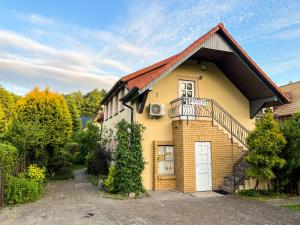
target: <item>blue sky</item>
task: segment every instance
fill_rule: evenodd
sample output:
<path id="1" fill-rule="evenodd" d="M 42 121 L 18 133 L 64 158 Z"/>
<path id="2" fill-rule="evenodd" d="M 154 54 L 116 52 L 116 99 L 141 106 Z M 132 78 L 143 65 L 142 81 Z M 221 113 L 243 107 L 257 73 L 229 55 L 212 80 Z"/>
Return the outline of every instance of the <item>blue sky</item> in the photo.
<path id="1" fill-rule="evenodd" d="M 104 1 L 88 0 L 84 1 L 58 0 L 39 1 L 35 0 L 1 0 L 0 5 L 0 83 L 5 87 L 18 94 L 22 94 L 36 86 L 44 87 L 49 85 L 53 90 L 65 93 L 77 90 L 85 92 L 95 88 L 102 88 L 109 89 L 116 80 L 120 77 L 180 51 L 218 23 L 223 22 L 228 30 L 240 44 L 265 72 L 279 85 L 294 81 L 300 80 L 300 1 L 279 0 L 275 1 L 247 0 L 204 0 L 163 1 L 155 0 L 149 1 L 135 0 Z"/>

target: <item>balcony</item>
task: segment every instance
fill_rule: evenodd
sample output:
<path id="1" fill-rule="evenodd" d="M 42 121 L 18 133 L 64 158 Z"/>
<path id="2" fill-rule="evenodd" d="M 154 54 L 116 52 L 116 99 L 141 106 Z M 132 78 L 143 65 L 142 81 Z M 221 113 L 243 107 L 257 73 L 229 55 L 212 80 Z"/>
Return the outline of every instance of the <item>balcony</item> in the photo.
<path id="1" fill-rule="evenodd" d="M 181 97 L 170 102 L 171 106 L 168 112 L 169 117 L 173 119 L 186 120 L 198 120 L 202 118 L 210 118 L 213 126 L 215 122 L 226 129 L 230 134 L 232 139 L 234 138 L 241 142 L 245 146 L 247 147 L 246 141 L 249 131 L 222 107 L 215 101 L 213 99 L 203 98 Z"/>

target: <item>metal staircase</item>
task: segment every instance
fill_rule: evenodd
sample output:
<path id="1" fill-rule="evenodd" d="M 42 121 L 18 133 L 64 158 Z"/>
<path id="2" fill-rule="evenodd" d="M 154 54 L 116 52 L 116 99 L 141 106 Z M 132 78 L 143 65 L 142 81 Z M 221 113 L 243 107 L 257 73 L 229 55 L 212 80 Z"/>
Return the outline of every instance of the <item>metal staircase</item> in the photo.
<path id="1" fill-rule="evenodd" d="M 223 128 L 229 133 L 232 143 L 236 142 L 240 144 L 248 150 L 233 164 L 232 174 L 224 178 L 224 182 L 219 188 L 227 192 L 234 193 L 239 186 L 244 183 L 245 176 L 244 176 L 247 165 L 245 161 L 245 157 L 249 151 L 247 146 L 246 139 L 250 132 L 242 125 L 229 113 L 221 106 L 217 102 L 212 99 L 202 98 L 196 98 L 182 97 L 177 99 L 176 99 L 171 102 L 171 107 L 168 113 L 170 118 L 184 120 L 196 120 L 200 118 L 210 118 L 212 122 L 212 126 L 219 125 Z"/>

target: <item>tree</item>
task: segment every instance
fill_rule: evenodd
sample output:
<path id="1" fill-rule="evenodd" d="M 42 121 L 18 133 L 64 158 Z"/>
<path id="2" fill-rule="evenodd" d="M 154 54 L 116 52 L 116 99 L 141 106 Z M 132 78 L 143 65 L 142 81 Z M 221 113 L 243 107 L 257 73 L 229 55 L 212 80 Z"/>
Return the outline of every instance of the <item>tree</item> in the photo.
<path id="1" fill-rule="evenodd" d="M 277 168 L 274 170 L 277 177 L 277 182 L 279 190 L 283 186 L 291 192 L 293 191 L 297 191 L 298 187 L 297 188 L 297 183 L 300 176 L 300 112 L 298 112 L 290 119 L 283 122 L 282 127 L 282 131 L 287 141 L 286 145 L 280 153 L 279 156 L 285 159 L 287 163 L 281 168 Z"/>
<path id="2" fill-rule="evenodd" d="M 2 87 L 0 87 L 0 103 L 2 107 L 3 113 L 2 123 L 0 125 L 2 131 L 6 130 L 9 125 L 14 114 L 16 105 L 16 101 L 18 97 L 14 94 L 8 91 Z"/>
<path id="3" fill-rule="evenodd" d="M 43 159 L 45 149 L 45 145 L 44 141 L 47 135 L 47 130 L 41 124 L 36 121 L 26 121 L 15 119 L 12 123 L 9 130 L 5 135 L 5 139 L 14 145 L 18 150 L 19 154 L 22 159 L 22 163 L 21 168 L 24 171 L 27 165 L 29 165 L 32 161 L 37 163 L 44 160 Z"/>
<path id="4" fill-rule="evenodd" d="M 89 92 L 85 95 L 84 94 L 84 99 L 83 103 L 81 107 L 81 116 L 87 116 L 92 117 L 96 115 L 100 108 L 100 102 L 106 93 L 105 90 L 101 90 L 95 89 L 93 91 Z"/>
<path id="5" fill-rule="evenodd" d="M 251 132 L 247 138 L 247 142 L 250 152 L 246 158 L 249 165 L 249 167 L 246 171 L 247 178 L 248 177 L 256 179 L 255 189 L 258 190 L 259 180 L 267 181 L 269 186 L 269 181 L 276 177 L 273 171 L 275 167 L 281 168 L 285 164 L 285 160 L 279 157 L 279 154 L 286 142 L 284 137 L 280 130 L 279 125 L 273 118 L 273 114 L 267 111 L 263 119 L 264 120 L 259 121 L 255 129 Z"/>
<path id="6" fill-rule="evenodd" d="M 0 132 L 3 132 L 5 128 L 5 116 L 3 108 L 1 102 L 0 105 Z"/>
<path id="7" fill-rule="evenodd" d="M 66 99 L 69 111 L 71 115 L 72 120 L 73 136 L 74 137 L 81 129 L 81 125 L 80 114 L 76 104 L 73 96 L 66 96 Z"/>
<path id="8" fill-rule="evenodd" d="M 122 120 L 116 125 L 117 129 L 117 144 L 115 162 L 116 160 L 116 172 L 115 177 L 116 191 L 122 193 L 127 194 L 132 192 L 136 193 L 140 193 L 144 192 L 144 188 L 142 182 L 141 174 L 144 169 L 145 162 L 143 158 L 141 141 L 142 137 L 142 133 L 144 128 L 141 124 L 131 124 L 125 121 L 126 120 Z"/>
<path id="9" fill-rule="evenodd" d="M 86 129 L 85 129 L 79 133 L 78 137 L 78 141 L 80 152 L 80 159 L 78 163 L 82 163 L 85 161 L 85 157 L 86 157 L 88 153 L 96 151 L 96 149 L 98 149 L 100 144 L 100 140 L 101 140 L 99 127 L 90 122 L 87 125 Z"/>
<path id="10" fill-rule="evenodd" d="M 38 88 L 35 88 L 24 97 L 19 99 L 17 103 L 17 111 L 16 115 L 14 119 L 14 123 L 20 123 L 29 124 L 31 123 L 38 124 L 41 132 L 45 132 L 42 139 L 38 140 L 40 141 L 39 145 L 43 147 L 41 152 L 35 153 L 40 157 L 34 158 L 39 160 L 40 165 L 47 166 L 49 162 L 54 156 L 56 151 L 64 147 L 70 137 L 72 133 L 72 123 L 71 116 L 68 109 L 66 102 L 62 95 L 52 92 L 47 88 L 43 91 Z"/>

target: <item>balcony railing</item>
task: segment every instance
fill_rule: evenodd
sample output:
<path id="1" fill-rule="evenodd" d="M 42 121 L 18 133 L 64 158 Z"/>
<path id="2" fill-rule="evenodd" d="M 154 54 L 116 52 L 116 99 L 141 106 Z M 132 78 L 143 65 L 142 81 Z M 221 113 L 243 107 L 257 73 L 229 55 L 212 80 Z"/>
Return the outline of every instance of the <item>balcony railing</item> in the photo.
<path id="1" fill-rule="evenodd" d="M 242 125 L 231 115 L 222 107 L 216 102 L 212 99 L 202 98 L 194 98 L 182 97 L 177 99 L 176 99 L 171 102 L 171 107 L 168 113 L 170 118 L 175 118 L 187 120 L 192 120 L 197 119 L 202 117 L 211 118 L 213 126 L 215 121 L 216 122 L 225 128 L 231 135 L 232 141 L 234 137 L 239 141 L 245 146 L 247 147 L 246 139 L 249 133 L 249 131 Z"/>

